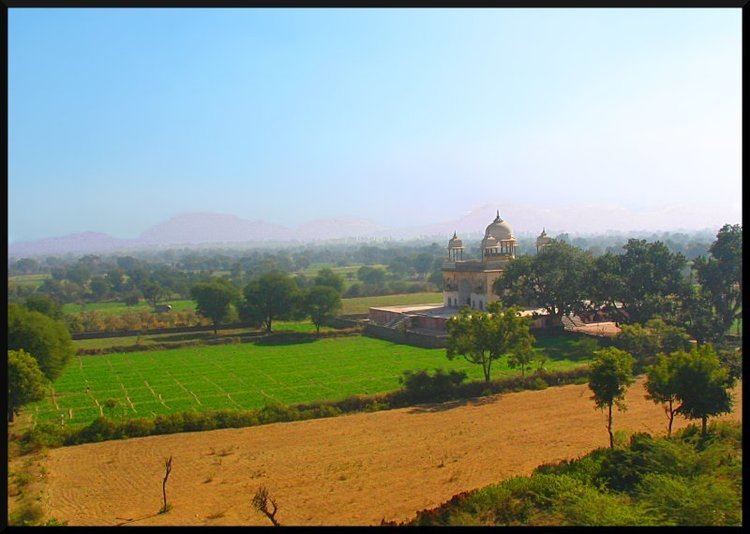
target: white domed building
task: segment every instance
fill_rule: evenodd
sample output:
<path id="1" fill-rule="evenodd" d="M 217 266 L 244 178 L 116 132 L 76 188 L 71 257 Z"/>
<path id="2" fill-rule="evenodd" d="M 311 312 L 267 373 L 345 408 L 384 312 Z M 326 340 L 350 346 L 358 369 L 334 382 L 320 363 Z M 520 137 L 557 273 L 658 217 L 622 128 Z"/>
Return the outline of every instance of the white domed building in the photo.
<path id="1" fill-rule="evenodd" d="M 489 303 L 499 300 L 492 288 L 494 282 L 500 276 L 508 262 L 515 258 L 517 245 L 512 229 L 508 222 L 502 219 L 498 210 L 496 218 L 487 226 L 481 244 L 482 260 L 463 260 L 463 247 L 462 242 L 455 232 L 448 245 L 448 257 L 443 266 L 443 306 L 450 308 L 468 307 L 484 311 Z"/>

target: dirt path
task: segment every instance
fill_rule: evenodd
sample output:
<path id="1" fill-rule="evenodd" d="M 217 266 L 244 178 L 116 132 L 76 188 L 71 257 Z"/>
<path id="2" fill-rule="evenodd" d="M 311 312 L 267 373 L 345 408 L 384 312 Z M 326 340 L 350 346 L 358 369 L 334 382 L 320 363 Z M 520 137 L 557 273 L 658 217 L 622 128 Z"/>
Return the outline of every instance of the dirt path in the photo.
<path id="1" fill-rule="evenodd" d="M 138 525 L 269 524 L 265 518 L 250 508 L 250 500 L 260 484 L 266 485 L 281 507 L 277 517 L 285 525 L 340 524 L 379 524 L 382 518 L 401 520 L 412 518 L 417 510 L 438 505 L 457 493 L 493 483 L 512 476 L 529 474 L 539 464 L 578 456 L 607 443 L 604 414 L 594 409 L 586 384 L 486 397 L 476 402 L 403 409 L 249 428 L 158 436 L 53 449 L 47 457 L 49 512 L 72 525 L 132 523 Z M 616 412 L 616 428 L 663 433 L 666 421 L 662 408 L 645 400 L 642 379 L 629 390 L 626 412 Z M 161 480 L 164 456 L 174 455 L 174 466 L 167 491 L 174 509 L 163 515 L 155 515 L 161 504 Z M 735 395 L 737 411 L 727 417 L 741 420 L 741 385 Z M 675 425 L 682 428 L 687 422 L 679 418 Z"/>

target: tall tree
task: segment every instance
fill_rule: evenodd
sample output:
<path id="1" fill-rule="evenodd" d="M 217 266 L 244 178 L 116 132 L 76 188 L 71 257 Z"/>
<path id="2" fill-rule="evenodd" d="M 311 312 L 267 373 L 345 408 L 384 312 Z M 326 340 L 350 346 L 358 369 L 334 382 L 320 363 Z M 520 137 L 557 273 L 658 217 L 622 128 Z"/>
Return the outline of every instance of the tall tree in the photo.
<path id="1" fill-rule="evenodd" d="M 41 294 L 34 294 L 27 297 L 24 303 L 29 310 L 36 311 L 54 319 L 62 319 L 62 311 L 60 306 L 54 299 L 47 295 Z"/>
<path id="2" fill-rule="evenodd" d="M 225 321 L 230 312 L 230 305 L 238 299 L 238 290 L 229 282 L 217 279 L 209 282 L 201 282 L 193 286 L 191 290 L 192 299 L 196 302 L 196 308 L 199 314 L 210 319 L 214 327 L 214 333 L 218 333 L 218 325 Z"/>
<path id="3" fill-rule="evenodd" d="M 674 418 L 677 413 L 677 394 L 676 373 L 678 368 L 684 364 L 685 351 L 676 351 L 669 354 L 661 353 L 657 357 L 655 363 L 648 368 L 646 386 L 647 394 L 646 398 L 657 404 L 662 404 L 668 419 L 668 437 L 671 437 Z"/>
<path id="4" fill-rule="evenodd" d="M 44 397 L 47 381 L 38 364 L 37 360 L 23 350 L 8 350 L 8 421 L 12 423 L 20 407 L 28 403 L 40 400 Z"/>
<path id="5" fill-rule="evenodd" d="M 8 309 L 8 350 L 23 350 L 30 354 L 36 359 L 43 374 L 51 381 L 58 377 L 67 363 L 74 356 L 75 351 L 69 331 L 62 321 L 55 320 L 41 313 L 29 310 L 17 304 L 9 304 Z"/>
<path id="6" fill-rule="evenodd" d="M 667 246 L 659 241 L 651 243 L 644 240 L 630 239 L 624 247 L 625 253 L 617 255 L 608 253 L 596 259 L 590 282 L 590 297 L 599 304 L 605 305 L 611 312 L 627 322 L 644 322 L 656 316 L 673 314 L 678 303 L 677 296 L 683 291 L 686 283 L 682 273 L 687 262 L 682 254 L 670 252 Z"/>
<path id="7" fill-rule="evenodd" d="M 336 312 L 341 309 L 342 304 L 340 294 L 333 287 L 316 285 L 304 293 L 303 304 L 305 314 L 309 315 L 316 328 L 316 333 L 319 334 L 321 325 L 335 316 Z"/>
<path id="8" fill-rule="evenodd" d="M 165 295 L 165 291 L 161 284 L 154 281 L 148 280 L 141 284 L 140 288 L 143 295 L 147 302 L 151 304 L 152 308 L 156 308 L 158 303 Z"/>
<path id="9" fill-rule="evenodd" d="M 295 317 L 299 310 L 300 297 L 297 285 L 289 276 L 281 272 L 271 272 L 262 275 L 249 283 L 244 290 L 244 303 L 241 309 L 241 314 L 244 319 L 259 324 L 264 325 L 267 332 L 271 333 L 273 321 L 279 319 L 289 319 Z"/>
<path id="10" fill-rule="evenodd" d="M 680 402 L 677 412 L 690 419 L 701 419 L 701 436 L 706 434 L 708 417 L 730 412 L 733 404 L 731 390 L 735 381 L 730 375 L 727 369 L 722 365 L 715 351 L 711 345 L 707 344 L 695 348 L 688 353 L 684 352 L 680 354 L 680 362 L 675 371 L 675 382 L 676 396 Z"/>
<path id="11" fill-rule="evenodd" d="M 724 225 L 718 233 L 716 239 L 709 249 L 710 254 L 708 258 L 702 256 L 697 258 L 693 264 L 702 292 L 707 298 L 720 320 L 722 336 L 728 331 L 735 319 L 741 318 L 742 296 L 742 225 Z"/>
<path id="12" fill-rule="evenodd" d="M 631 385 L 634 380 L 632 375 L 633 357 L 628 353 L 613 347 L 609 347 L 597 351 L 595 359 L 592 363 L 589 378 L 589 387 L 594 394 L 591 398 L 599 409 L 608 408 L 608 419 L 607 428 L 609 436 L 610 448 L 614 448 L 613 417 L 612 409 L 614 404 L 621 410 L 625 409 L 624 399 L 627 388 Z"/>
<path id="13" fill-rule="evenodd" d="M 446 355 L 451 360 L 459 356 L 471 363 L 481 365 L 486 383 L 490 381 L 492 363 L 506 355 L 522 355 L 519 360 L 531 350 L 534 339 L 529 329 L 529 319 L 519 315 L 519 310 L 513 307 L 504 309 L 498 301 L 489 305 L 486 313 L 465 308 L 447 322 L 448 341 Z"/>
<path id="14" fill-rule="evenodd" d="M 344 281 L 342 277 L 329 268 L 323 268 L 318 271 L 314 281 L 314 285 L 321 286 L 328 286 L 340 293 L 344 290 Z"/>
<path id="15" fill-rule="evenodd" d="M 584 300 L 587 298 L 588 282 L 592 267 L 592 260 L 590 255 L 578 248 L 562 242 L 553 242 L 536 256 L 522 256 L 509 263 L 502 275 L 496 281 L 493 288 L 496 294 L 502 296 L 503 301 L 510 305 L 527 306 L 539 306 L 545 309 L 558 323 L 563 316 L 582 312 L 586 307 Z"/>

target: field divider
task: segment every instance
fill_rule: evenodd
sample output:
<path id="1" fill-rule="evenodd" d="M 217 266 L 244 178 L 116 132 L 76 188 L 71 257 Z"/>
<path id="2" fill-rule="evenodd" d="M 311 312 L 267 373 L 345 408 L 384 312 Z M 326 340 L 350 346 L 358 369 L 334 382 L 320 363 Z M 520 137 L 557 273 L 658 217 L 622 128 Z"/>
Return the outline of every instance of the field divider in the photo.
<path id="1" fill-rule="evenodd" d="M 150 391 L 156 400 L 158 400 L 162 405 L 171 410 L 171 406 L 170 408 L 164 401 L 161 395 L 162 394 L 157 394 L 153 388 L 149 385 L 148 381 L 144 379 L 144 383 L 146 386 Z"/>
<path id="2" fill-rule="evenodd" d="M 175 383 L 187 393 L 191 395 L 196 401 L 199 405 L 203 405 L 202 403 L 196 394 L 192 391 L 188 389 L 175 377 L 170 373 L 168 371 L 167 373 L 175 382 Z"/>
<path id="3" fill-rule="evenodd" d="M 137 411 L 128 394 L 127 390 L 122 382 L 120 382 L 120 386 L 122 389 L 125 395 L 125 397 L 130 406 L 133 411 L 133 412 L 137 413 Z"/>

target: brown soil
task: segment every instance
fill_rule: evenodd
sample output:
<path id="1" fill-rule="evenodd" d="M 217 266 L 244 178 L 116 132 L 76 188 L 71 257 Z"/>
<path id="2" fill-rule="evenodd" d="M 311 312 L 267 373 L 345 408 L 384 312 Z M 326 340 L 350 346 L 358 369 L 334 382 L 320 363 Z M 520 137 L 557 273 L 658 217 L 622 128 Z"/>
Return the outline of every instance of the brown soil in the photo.
<path id="1" fill-rule="evenodd" d="M 593 407 L 586 384 L 560 387 L 488 397 L 472 401 L 254 427 L 141 438 L 62 448 L 51 451 L 45 463 L 49 470 L 47 494 L 50 515 L 74 525 L 267 525 L 269 520 L 251 508 L 251 499 L 259 486 L 264 484 L 280 506 L 277 518 L 282 525 L 379 524 L 381 520 L 406 520 L 418 510 L 438 505 L 455 494 L 497 482 L 513 476 L 530 474 L 538 464 L 576 457 L 608 443 L 604 414 Z M 626 412 L 615 412 L 615 428 L 664 434 L 667 422 L 662 408 L 644 399 L 643 378 L 629 390 Z M 168 483 L 168 496 L 173 509 L 159 516 L 164 457 L 174 455 L 174 467 Z M 737 412 L 725 417 L 741 421 L 741 384 L 735 396 Z M 675 426 L 681 428 L 688 423 L 679 417 Z"/>

